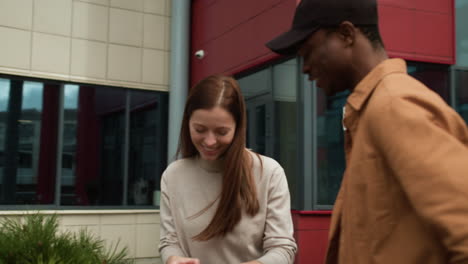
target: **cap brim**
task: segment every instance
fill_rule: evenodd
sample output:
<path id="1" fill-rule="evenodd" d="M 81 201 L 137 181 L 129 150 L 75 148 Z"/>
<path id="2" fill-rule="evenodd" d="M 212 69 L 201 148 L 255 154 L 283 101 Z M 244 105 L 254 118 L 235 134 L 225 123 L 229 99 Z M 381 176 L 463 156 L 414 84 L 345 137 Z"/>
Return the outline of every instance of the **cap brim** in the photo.
<path id="1" fill-rule="evenodd" d="M 272 40 L 266 43 L 265 45 L 274 52 L 283 55 L 296 55 L 301 43 L 309 36 L 313 33 L 318 30 L 318 26 L 310 28 L 306 30 L 298 30 L 292 29 L 278 36 Z"/>

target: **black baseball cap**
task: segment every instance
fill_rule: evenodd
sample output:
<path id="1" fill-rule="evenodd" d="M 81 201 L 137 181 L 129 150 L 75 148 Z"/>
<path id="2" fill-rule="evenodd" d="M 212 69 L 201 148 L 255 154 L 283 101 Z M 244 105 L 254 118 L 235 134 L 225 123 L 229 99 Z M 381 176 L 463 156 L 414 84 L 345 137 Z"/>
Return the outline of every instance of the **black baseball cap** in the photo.
<path id="1" fill-rule="evenodd" d="M 302 0 L 296 9 L 292 25 L 290 30 L 283 33 L 267 43 L 266 46 L 275 52 L 284 55 L 295 55 L 301 44 L 313 33 L 322 27 L 336 26 L 345 21 L 349 21 L 356 25 L 378 25 L 378 16 L 376 0 Z"/>

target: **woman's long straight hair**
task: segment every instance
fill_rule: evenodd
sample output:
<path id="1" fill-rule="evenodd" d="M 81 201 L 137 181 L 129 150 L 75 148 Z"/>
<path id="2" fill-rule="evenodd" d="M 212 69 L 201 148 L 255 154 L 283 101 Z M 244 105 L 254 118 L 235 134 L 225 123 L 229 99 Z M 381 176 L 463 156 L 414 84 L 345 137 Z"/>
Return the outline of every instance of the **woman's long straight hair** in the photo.
<path id="1" fill-rule="evenodd" d="M 213 75 L 204 79 L 194 86 L 191 90 L 185 106 L 181 130 L 178 153 L 184 158 L 197 156 L 198 152 L 191 139 L 190 132 L 189 123 L 192 113 L 199 109 L 203 109 L 208 110 L 218 106 L 230 113 L 233 117 L 236 124 L 236 128 L 232 143 L 223 155 L 225 165 L 223 171 L 222 187 L 219 204 L 214 216 L 210 223 L 200 234 L 196 235 L 193 239 L 200 241 L 205 241 L 218 236 L 223 236 L 234 229 L 240 220 L 244 209 L 247 214 L 254 216 L 259 210 L 259 203 L 257 197 L 257 192 L 254 178 L 252 174 L 252 167 L 253 163 L 252 156 L 246 148 L 246 106 L 238 84 L 232 77 L 217 75 Z"/>

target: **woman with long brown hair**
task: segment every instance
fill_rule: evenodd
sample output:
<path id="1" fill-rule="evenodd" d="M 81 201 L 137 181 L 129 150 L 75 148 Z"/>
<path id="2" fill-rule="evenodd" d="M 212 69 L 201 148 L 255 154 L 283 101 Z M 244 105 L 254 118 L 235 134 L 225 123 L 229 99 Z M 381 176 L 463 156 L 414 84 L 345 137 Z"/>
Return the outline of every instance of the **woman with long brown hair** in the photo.
<path id="1" fill-rule="evenodd" d="M 238 83 L 231 77 L 216 75 L 204 79 L 191 89 L 184 111 L 178 152 L 181 159 L 171 163 L 163 174 L 161 181 L 161 222 L 159 250 L 164 264 L 177 264 L 260 263 L 265 264 L 276 263 L 292 264 L 297 247 L 293 235 L 293 228 L 290 210 L 290 196 L 283 168 L 275 161 L 246 149 L 246 107 Z"/>

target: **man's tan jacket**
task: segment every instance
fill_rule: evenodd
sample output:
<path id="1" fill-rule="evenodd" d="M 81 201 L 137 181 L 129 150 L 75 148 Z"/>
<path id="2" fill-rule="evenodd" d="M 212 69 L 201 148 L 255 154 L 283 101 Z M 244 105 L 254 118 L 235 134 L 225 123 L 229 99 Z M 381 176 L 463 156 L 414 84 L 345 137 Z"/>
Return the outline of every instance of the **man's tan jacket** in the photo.
<path id="1" fill-rule="evenodd" d="M 346 160 L 347 166 L 333 212 L 326 263 L 367 264 L 373 263 L 404 264 L 468 263 L 468 130 L 465 121 L 438 96 L 424 85 L 407 74 L 405 61 L 398 59 L 390 59 L 381 63 L 360 82 L 348 99 L 345 109 L 344 119 Z"/>

